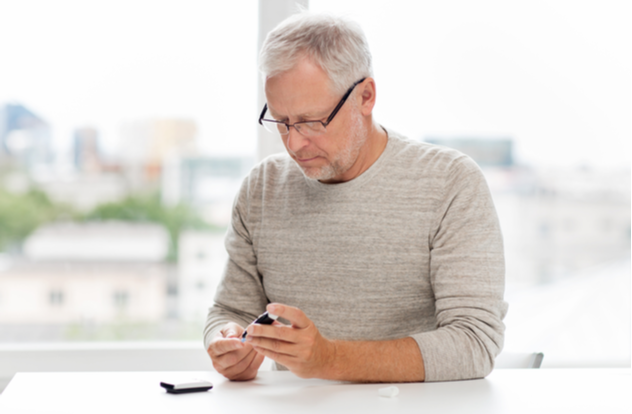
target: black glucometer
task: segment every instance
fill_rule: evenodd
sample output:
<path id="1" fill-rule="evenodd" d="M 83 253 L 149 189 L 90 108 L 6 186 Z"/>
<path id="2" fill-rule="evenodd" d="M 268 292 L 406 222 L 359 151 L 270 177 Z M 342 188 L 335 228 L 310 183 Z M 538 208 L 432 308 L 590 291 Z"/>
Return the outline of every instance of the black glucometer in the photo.
<path id="1" fill-rule="evenodd" d="M 276 319 L 277 321 L 278 316 L 273 314 L 270 314 L 266 311 L 251 323 L 254 324 L 271 325 Z M 247 332 L 245 329 L 242 335 L 242 337 L 241 342 L 245 342 L 246 336 L 247 336 Z"/>
<path id="2" fill-rule="evenodd" d="M 209 390 L 214 386 L 210 381 L 194 379 L 193 380 L 178 382 L 160 382 L 161 387 L 165 388 L 167 393 L 176 394 L 199 392 L 204 392 Z"/>

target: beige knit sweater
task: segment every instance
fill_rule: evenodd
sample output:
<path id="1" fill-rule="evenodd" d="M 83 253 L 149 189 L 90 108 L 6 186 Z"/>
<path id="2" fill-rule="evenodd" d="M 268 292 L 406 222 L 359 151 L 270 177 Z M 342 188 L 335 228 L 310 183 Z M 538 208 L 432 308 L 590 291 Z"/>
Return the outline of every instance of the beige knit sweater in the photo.
<path id="1" fill-rule="evenodd" d="M 418 343 L 424 362 L 427 382 L 484 377 L 492 370 L 495 356 L 502 350 L 507 303 L 503 301 L 504 265 L 502 236 L 490 193 L 480 169 L 471 159 L 457 151 L 429 144 L 410 141 L 389 130 L 389 141 L 380 158 L 360 176 L 348 182 L 329 185 L 306 178 L 293 160 L 286 155 L 271 156 L 256 166 L 245 180 L 235 201 L 232 220 L 225 242 L 229 259 L 204 331 L 206 348 L 222 326 L 230 320 L 245 327 L 264 311 L 267 303 L 276 302 L 301 308 L 326 338 L 352 340 L 384 340 L 411 336 Z"/>

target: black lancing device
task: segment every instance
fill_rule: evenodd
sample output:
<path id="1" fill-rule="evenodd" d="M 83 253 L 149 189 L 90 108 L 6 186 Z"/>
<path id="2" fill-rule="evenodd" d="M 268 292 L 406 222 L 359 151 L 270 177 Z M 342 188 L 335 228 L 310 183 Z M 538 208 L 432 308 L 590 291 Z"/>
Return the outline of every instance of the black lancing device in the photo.
<path id="1" fill-rule="evenodd" d="M 278 316 L 273 314 L 270 314 L 266 311 L 251 323 L 254 324 L 271 325 L 276 319 L 277 321 Z M 246 336 L 247 336 L 247 332 L 248 331 L 244 330 L 241 341 L 242 343 L 245 342 Z"/>

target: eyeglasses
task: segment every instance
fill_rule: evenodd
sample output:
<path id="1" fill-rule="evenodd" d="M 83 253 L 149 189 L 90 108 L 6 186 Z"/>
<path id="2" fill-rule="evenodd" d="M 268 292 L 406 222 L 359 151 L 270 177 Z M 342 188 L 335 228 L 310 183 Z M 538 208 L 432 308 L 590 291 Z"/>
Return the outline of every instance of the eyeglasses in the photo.
<path id="1" fill-rule="evenodd" d="M 278 133 L 282 135 L 288 135 L 290 127 L 294 127 L 298 132 L 307 137 L 311 137 L 321 135 L 326 132 L 326 128 L 332 121 L 350 95 L 354 88 L 359 84 L 363 82 L 367 78 L 363 78 L 356 82 L 349 88 L 333 111 L 329 116 L 326 121 L 303 121 L 290 124 L 280 121 L 263 118 L 266 113 L 268 108 L 266 102 L 260 116 L 258 122 L 268 130 L 273 133 Z"/>

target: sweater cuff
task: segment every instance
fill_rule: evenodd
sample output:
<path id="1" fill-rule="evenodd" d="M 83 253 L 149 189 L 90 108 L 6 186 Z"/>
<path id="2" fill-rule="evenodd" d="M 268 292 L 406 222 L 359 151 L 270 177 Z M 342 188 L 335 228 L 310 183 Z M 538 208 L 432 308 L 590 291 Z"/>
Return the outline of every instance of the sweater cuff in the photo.
<path id="1" fill-rule="evenodd" d="M 477 342 L 464 333 L 449 329 L 443 328 L 438 330 L 411 335 L 418 345 L 420 349 L 424 365 L 425 375 L 425 382 L 432 382 L 482 378 L 489 374 L 493 368 L 493 358 L 482 344 L 473 345 L 469 342 Z"/>

